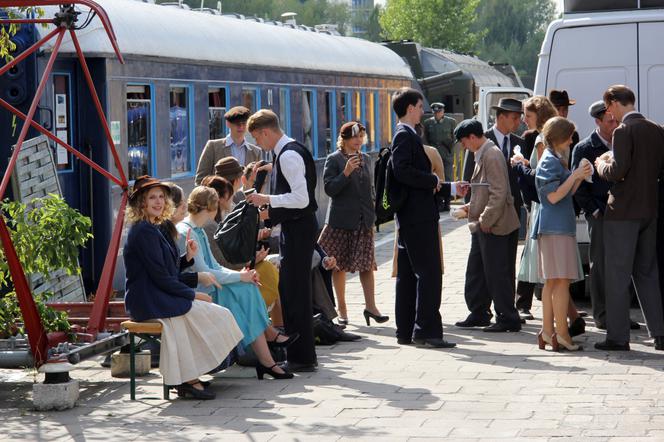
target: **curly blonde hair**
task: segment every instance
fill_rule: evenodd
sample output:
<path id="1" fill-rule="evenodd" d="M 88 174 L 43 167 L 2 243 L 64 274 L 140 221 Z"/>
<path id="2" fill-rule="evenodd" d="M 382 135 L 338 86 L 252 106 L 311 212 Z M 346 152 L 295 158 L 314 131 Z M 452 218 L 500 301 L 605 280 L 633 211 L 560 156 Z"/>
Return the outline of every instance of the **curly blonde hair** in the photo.
<path id="1" fill-rule="evenodd" d="M 524 110 L 535 113 L 537 116 L 536 124 L 537 130 L 541 132 L 546 122 L 550 119 L 558 115 L 558 113 L 552 102 L 546 96 L 534 96 L 527 99 L 524 103 Z"/>
<path id="2" fill-rule="evenodd" d="M 133 224 L 142 221 L 150 221 L 145 209 L 147 206 L 146 199 L 150 189 L 139 193 L 136 198 L 129 200 L 125 214 L 127 222 Z M 160 216 L 155 219 L 155 224 L 160 224 L 171 218 L 175 211 L 175 206 L 168 192 L 161 189 L 165 197 L 165 203 L 164 208 Z"/>
<path id="3" fill-rule="evenodd" d="M 212 211 L 216 211 L 218 207 L 219 196 L 216 190 L 210 187 L 203 186 L 199 186 L 194 188 L 189 196 L 187 203 L 188 212 L 191 214 L 196 214 L 204 210 Z"/>

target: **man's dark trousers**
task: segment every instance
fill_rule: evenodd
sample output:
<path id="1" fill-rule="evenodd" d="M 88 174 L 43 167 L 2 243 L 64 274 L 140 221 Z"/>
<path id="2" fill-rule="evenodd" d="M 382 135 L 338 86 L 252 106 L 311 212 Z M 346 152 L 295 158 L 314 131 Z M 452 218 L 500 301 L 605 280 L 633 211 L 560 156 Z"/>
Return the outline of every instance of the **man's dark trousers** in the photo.
<path id="1" fill-rule="evenodd" d="M 313 364 L 317 362 L 316 358 L 312 316 L 313 312 L 312 302 L 311 265 L 318 225 L 315 214 L 308 214 L 300 218 L 281 222 L 280 251 L 281 255 L 279 289 L 281 303 L 287 335 L 299 333 L 299 339 L 289 346 L 287 353 L 287 360 L 292 363 Z"/>
<path id="2" fill-rule="evenodd" d="M 511 243 L 513 234 L 501 236 L 479 231 L 471 235 L 471 247 L 467 263 L 465 289 L 464 293 L 467 306 L 474 318 L 478 320 L 489 319 L 491 302 L 493 302 L 496 313 L 496 322 L 511 325 L 520 325 L 520 319 L 514 304 L 514 280 L 511 273 L 510 264 L 512 257 Z"/>
<path id="3" fill-rule="evenodd" d="M 594 322 L 606 325 L 606 310 L 605 271 L 604 222 L 603 217 L 597 218 L 591 215 L 586 215 L 586 218 L 590 240 L 589 254 L 590 272 L 590 293 Z"/>
<path id="4" fill-rule="evenodd" d="M 442 280 L 441 260 L 439 242 L 439 231 L 437 222 L 429 222 L 400 226 L 398 236 L 396 295 L 395 311 L 397 330 L 397 339 L 419 339 L 442 338 L 443 332 L 440 312 Z"/>
<path id="5" fill-rule="evenodd" d="M 606 272 L 605 280 L 606 294 L 606 315 L 607 339 L 620 344 L 628 343 L 630 339 L 630 293 L 629 288 L 633 280 L 641 307 L 651 336 L 664 336 L 664 321 L 662 315 L 662 299 L 660 293 L 656 251 L 657 219 L 652 219 L 620 221 L 604 220 L 605 268 L 611 270 Z"/>

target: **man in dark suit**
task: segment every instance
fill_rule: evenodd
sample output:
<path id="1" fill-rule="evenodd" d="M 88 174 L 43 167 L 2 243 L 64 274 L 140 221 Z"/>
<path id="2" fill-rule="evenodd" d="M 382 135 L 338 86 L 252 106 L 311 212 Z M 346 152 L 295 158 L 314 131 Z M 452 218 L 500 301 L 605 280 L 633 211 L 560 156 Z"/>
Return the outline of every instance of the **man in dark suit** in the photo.
<path id="1" fill-rule="evenodd" d="M 525 224 L 525 218 L 521 213 L 523 205 L 523 200 L 518 181 L 518 177 L 509 160 L 516 154 L 515 149 L 519 145 L 519 150 L 524 149 L 525 140 L 513 133 L 520 127 L 522 111 L 522 102 L 512 98 L 500 98 L 498 105 L 492 106 L 496 113 L 495 124 L 484 132 L 484 136 L 492 141 L 502 152 L 508 168 L 510 191 L 514 200 L 514 206 L 519 217 Z M 516 300 L 516 306 L 522 319 L 533 319 L 530 309 L 532 308 L 532 288 L 523 286 L 532 284 L 519 282 L 519 287 L 513 287 L 516 283 L 516 264 L 519 234 L 519 229 L 509 235 L 509 246 L 510 258 L 509 267 L 514 293 L 517 293 Z M 469 150 L 464 171 L 464 180 L 470 180 L 475 167 L 474 155 Z M 518 293 L 526 293 L 526 296 L 519 296 Z"/>
<path id="2" fill-rule="evenodd" d="M 664 171 L 664 130 L 635 110 L 635 94 L 627 87 L 619 84 L 608 88 L 603 97 L 607 111 L 622 123 L 613 132 L 613 155 L 606 154 L 597 158 L 595 165 L 600 177 L 613 183 L 610 191 L 604 218 L 606 312 L 607 340 L 595 343 L 595 348 L 602 350 L 629 350 L 630 330 L 629 310 L 630 306 L 630 285 L 633 280 L 650 335 L 654 338 L 656 350 L 664 350 L 664 313 L 662 309 L 656 253 L 658 182 Z"/>
<path id="3" fill-rule="evenodd" d="M 419 123 L 423 114 L 423 96 L 419 91 L 404 87 L 392 95 L 392 104 L 399 121 L 391 146 L 392 155 L 391 162 L 394 179 L 389 193 L 406 192 L 407 196 L 403 205 L 396 212 L 398 235 L 396 295 L 395 307 L 398 343 L 404 345 L 414 343 L 421 347 L 440 348 L 450 348 L 457 345 L 444 340 L 440 311 L 442 279 L 438 224 L 439 216 L 435 192 L 442 190 L 448 195 L 464 188 L 458 183 L 443 183 L 432 172 L 432 166 L 425 152 L 421 139 L 415 131 L 415 125 Z"/>

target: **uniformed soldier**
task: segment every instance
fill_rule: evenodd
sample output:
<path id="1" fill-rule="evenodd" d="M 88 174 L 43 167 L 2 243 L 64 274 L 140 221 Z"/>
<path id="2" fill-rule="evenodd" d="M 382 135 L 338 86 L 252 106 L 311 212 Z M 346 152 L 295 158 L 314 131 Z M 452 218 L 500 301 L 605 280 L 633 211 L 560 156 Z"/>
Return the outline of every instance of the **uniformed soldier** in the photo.
<path id="1" fill-rule="evenodd" d="M 453 171 L 454 157 L 453 150 L 455 138 L 453 133 L 456 126 L 456 121 L 452 118 L 444 116 L 445 107 L 443 103 L 435 102 L 431 106 L 434 116 L 428 119 L 424 123 L 425 136 L 427 143 L 435 147 L 439 152 L 443 160 L 444 167 L 445 181 L 454 181 Z M 441 211 L 450 211 L 450 198 L 442 200 Z"/>

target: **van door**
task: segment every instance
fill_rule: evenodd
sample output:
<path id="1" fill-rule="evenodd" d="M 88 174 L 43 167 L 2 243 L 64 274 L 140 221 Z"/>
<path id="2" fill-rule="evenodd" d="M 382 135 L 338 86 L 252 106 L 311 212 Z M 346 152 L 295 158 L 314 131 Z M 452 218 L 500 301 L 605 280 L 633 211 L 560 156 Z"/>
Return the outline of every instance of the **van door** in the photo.
<path id="1" fill-rule="evenodd" d="M 498 87 L 490 87 L 488 88 L 480 88 L 480 94 L 478 114 L 479 118 L 485 130 L 489 129 L 494 124 L 496 116 L 496 111 L 490 108 L 497 104 L 501 98 L 513 98 L 522 101 L 532 96 L 532 90 L 524 88 Z M 521 132 L 525 131 L 525 126 Z"/>
<path id="2" fill-rule="evenodd" d="M 594 123 L 588 114 L 588 108 L 594 101 L 601 100 L 605 90 L 610 86 L 616 84 L 624 84 L 636 91 L 638 87 L 638 68 L 637 27 L 636 23 L 564 28 L 555 31 L 546 72 L 545 90 L 537 92 L 546 95 L 553 89 L 567 90 L 571 99 L 576 99 L 576 105 L 569 107 L 569 118 L 576 123 L 579 135 L 584 139 L 594 128 Z"/>
<path id="3" fill-rule="evenodd" d="M 661 124 L 664 123 L 664 106 L 662 106 L 661 100 L 664 95 L 664 53 L 661 48 L 661 43 L 664 36 L 664 22 L 655 22 L 653 23 L 640 23 L 638 28 L 639 48 L 639 80 L 640 88 L 638 92 L 637 101 L 639 109 L 646 117 Z"/>

